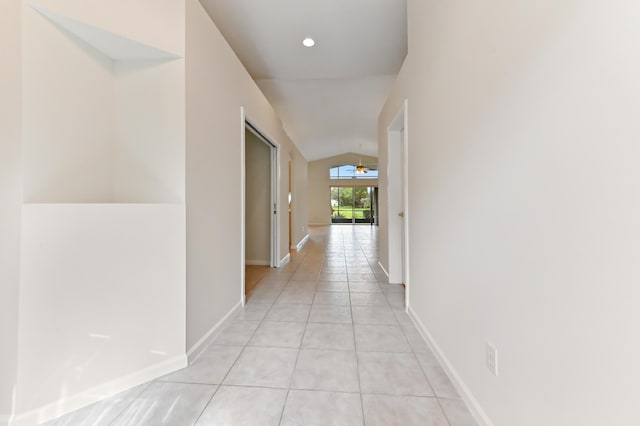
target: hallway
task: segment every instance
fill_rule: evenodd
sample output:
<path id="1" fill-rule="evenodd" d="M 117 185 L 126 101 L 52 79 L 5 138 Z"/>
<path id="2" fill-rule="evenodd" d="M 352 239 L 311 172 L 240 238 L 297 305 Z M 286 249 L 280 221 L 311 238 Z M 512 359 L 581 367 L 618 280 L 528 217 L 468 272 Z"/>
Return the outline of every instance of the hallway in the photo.
<path id="1" fill-rule="evenodd" d="M 262 277 L 248 296 L 247 304 L 199 355 L 189 367 L 48 423 L 52 426 L 73 425 L 336 425 L 470 426 L 475 424 L 462 401 L 404 311 L 403 287 L 385 284 L 387 278 L 377 264 L 377 226 L 344 226 L 310 228 L 310 240 L 299 253 L 292 253 L 292 261 L 281 268 L 269 270 L 249 269 Z"/>

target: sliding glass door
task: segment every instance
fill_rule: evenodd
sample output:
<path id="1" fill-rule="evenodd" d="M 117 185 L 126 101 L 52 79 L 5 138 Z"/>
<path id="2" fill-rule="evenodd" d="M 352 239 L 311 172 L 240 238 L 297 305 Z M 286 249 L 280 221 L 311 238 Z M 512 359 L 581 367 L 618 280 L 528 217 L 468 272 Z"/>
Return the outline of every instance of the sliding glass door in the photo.
<path id="1" fill-rule="evenodd" d="M 331 209 L 332 213 L 331 220 L 333 224 L 342 223 L 346 223 L 350 224 L 357 223 L 377 224 L 377 188 L 373 187 L 359 186 L 357 187 L 331 187 Z"/>

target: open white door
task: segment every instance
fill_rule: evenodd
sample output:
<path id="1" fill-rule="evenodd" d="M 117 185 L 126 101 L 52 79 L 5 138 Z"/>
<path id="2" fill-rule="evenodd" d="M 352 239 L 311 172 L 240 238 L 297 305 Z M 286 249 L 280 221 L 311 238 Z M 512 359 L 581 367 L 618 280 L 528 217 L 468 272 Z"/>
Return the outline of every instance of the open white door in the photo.
<path id="1" fill-rule="evenodd" d="M 279 199 L 279 145 L 266 135 L 245 113 L 244 108 L 241 108 L 241 225 L 241 299 L 243 306 L 246 301 L 245 268 L 247 264 L 247 246 L 246 242 L 247 230 L 246 220 L 247 216 L 247 179 L 248 173 L 246 161 L 247 157 L 247 135 L 262 142 L 268 153 L 265 157 L 265 161 L 268 162 L 268 172 L 269 178 L 265 178 L 263 184 L 269 183 L 270 188 L 268 188 L 269 196 L 268 207 L 265 211 L 265 223 L 263 231 L 268 235 L 268 252 L 263 263 L 259 262 L 254 264 L 263 264 L 272 267 L 280 267 L 279 246 L 279 216 L 280 212 Z"/>
<path id="2" fill-rule="evenodd" d="M 388 167 L 387 171 L 388 185 L 388 228 L 389 284 L 405 284 L 405 300 L 408 307 L 410 290 L 409 279 L 409 229 L 408 186 L 408 150 L 407 137 L 408 131 L 407 108 L 407 101 L 405 101 L 400 110 L 388 128 Z"/>

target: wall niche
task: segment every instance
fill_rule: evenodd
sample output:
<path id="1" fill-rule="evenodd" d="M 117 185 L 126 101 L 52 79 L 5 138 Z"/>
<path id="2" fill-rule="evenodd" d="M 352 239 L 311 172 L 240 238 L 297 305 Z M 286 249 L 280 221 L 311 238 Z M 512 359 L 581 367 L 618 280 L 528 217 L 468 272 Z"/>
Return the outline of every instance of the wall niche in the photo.
<path id="1" fill-rule="evenodd" d="M 23 54 L 24 96 L 24 203 L 184 203 L 185 94 L 184 61 L 179 55 L 38 6 L 27 6 L 24 12 L 24 50 Z"/>

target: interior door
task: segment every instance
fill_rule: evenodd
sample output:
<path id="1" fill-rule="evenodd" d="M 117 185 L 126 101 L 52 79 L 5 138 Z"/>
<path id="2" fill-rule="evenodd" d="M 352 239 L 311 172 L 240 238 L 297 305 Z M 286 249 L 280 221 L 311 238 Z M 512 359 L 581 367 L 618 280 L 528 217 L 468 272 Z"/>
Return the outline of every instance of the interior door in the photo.
<path id="1" fill-rule="evenodd" d="M 405 207 L 405 171 L 404 167 L 405 149 L 405 140 L 404 136 L 405 130 L 403 127 L 400 132 L 400 198 L 402 209 L 403 209 L 400 214 L 402 223 L 401 228 L 401 253 L 402 283 L 406 285 L 406 246 L 405 248 L 406 240 L 406 212 L 404 211 Z"/>

